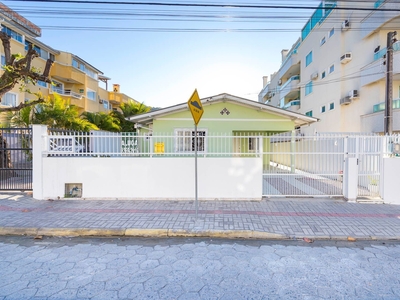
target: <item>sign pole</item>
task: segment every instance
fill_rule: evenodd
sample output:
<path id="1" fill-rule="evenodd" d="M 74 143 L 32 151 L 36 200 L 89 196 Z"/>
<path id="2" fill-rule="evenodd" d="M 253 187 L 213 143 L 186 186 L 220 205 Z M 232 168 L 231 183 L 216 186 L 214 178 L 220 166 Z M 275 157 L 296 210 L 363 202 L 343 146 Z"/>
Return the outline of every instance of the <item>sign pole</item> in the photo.
<path id="1" fill-rule="evenodd" d="M 197 145 L 198 141 L 197 132 L 197 124 L 195 124 L 195 220 L 197 220 L 198 214 L 198 179 L 197 162 Z"/>

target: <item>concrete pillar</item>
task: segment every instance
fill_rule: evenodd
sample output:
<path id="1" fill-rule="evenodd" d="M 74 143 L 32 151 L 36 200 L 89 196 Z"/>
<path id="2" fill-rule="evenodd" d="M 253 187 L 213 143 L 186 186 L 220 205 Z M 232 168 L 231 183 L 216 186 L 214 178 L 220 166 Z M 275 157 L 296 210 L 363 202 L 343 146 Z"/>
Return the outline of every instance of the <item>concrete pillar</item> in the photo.
<path id="1" fill-rule="evenodd" d="M 347 157 L 345 160 L 345 168 L 343 176 L 343 188 L 344 198 L 348 200 L 348 201 L 355 202 L 357 198 L 358 194 L 358 159 L 353 157 Z"/>
<path id="2" fill-rule="evenodd" d="M 32 125 L 32 137 L 33 141 L 32 143 L 33 165 L 33 179 L 32 183 L 33 187 L 33 198 L 39 200 L 44 200 L 43 197 L 44 182 L 43 181 L 43 151 L 47 151 L 47 125 Z"/>

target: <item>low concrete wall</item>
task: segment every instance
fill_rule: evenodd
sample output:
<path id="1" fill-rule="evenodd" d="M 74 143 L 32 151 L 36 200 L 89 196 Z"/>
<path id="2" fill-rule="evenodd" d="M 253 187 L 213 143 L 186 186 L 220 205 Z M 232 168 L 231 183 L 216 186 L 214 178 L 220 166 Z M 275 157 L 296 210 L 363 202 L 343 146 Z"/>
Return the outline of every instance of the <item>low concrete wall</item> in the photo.
<path id="1" fill-rule="evenodd" d="M 140 158 L 74 157 L 41 157 L 42 164 L 40 168 L 34 169 L 37 178 L 41 176 L 41 185 L 34 186 L 34 199 L 64 199 L 66 183 L 82 183 L 82 198 L 87 199 L 162 199 L 179 200 L 195 198 L 195 158 Z M 198 200 L 224 199 L 229 200 L 261 200 L 262 194 L 262 158 L 210 158 L 198 157 Z"/>
<path id="2" fill-rule="evenodd" d="M 383 193 L 382 197 L 384 201 L 384 203 L 389 204 L 400 204 L 400 187 L 399 183 L 400 171 L 400 158 L 383 158 L 383 173 L 381 177 L 384 178 L 383 183 Z"/>

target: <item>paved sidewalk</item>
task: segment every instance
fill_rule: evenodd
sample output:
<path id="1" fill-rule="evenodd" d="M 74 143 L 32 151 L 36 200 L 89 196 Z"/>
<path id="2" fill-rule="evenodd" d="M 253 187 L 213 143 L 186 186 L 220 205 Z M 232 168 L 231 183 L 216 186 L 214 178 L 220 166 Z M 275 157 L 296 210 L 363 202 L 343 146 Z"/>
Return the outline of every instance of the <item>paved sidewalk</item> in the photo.
<path id="1" fill-rule="evenodd" d="M 146 236 L 161 237 L 191 236 L 235 238 L 254 238 L 287 239 L 303 238 L 344 240 L 351 238 L 368 240 L 377 239 L 387 240 L 389 239 L 400 240 L 400 206 L 396 205 L 350 203 L 341 199 L 319 198 L 298 199 L 278 198 L 259 201 L 199 201 L 198 218 L 195 218 L 195 201 L 186 201 L 90 200 L 68 200 L 40 201 L 22 193 L 0 193 L 0 235 L 13 234 L 65 236 L 89 235 L 106 236 Z"/>

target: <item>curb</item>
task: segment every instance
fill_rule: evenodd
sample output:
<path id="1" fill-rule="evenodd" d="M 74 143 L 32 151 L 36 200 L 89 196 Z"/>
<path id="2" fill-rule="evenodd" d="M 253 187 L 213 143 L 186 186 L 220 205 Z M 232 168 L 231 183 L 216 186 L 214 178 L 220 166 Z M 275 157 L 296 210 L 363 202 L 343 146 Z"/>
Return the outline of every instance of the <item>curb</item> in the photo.
<path id="1" fill-rule="evenodd" d="M 276 240 L 296 240 L 309 239 L 312 241 L 317 240 L 346 241 L 350 242 L 361 241 L 374 241 L 383 240 L 400 241 L 400 236 L 381 236 L 383 237 L 374 236 L 290 236 L 266 232 L 246 230 L 205 230 L 163 229 L 137 229 L 133 228 L 123 229 L 82 228 L 35 228 L 13 227 L 0 227 L 0 236 L 41 236 L 64 237 L 144 237 L 161 238 L 197 237 L 223 239 L 253 239 Z"/>

